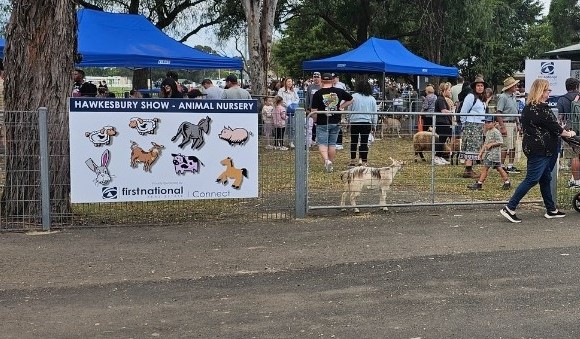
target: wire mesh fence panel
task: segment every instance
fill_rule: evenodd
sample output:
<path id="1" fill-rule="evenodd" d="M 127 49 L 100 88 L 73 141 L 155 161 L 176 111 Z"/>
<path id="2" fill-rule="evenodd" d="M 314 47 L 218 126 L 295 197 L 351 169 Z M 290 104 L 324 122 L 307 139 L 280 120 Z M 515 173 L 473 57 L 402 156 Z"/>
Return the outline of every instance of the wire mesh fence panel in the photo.
<path id="1" fill-rule="evenodd" d="M 50 208 L 53 228 L 66 227 L 84 227 L 126 225 L 130 226 L 157 225 L 218 220 L 236 220 L 240 222 L 260 220 L 290 220 L 294 214 L 294 155 L 291 149 L 284 151 L 269 148 L 262 133 L 256 136 L 259 140 L 258 175 L 258 198 L 156 201 L 106 203 L 85 203 L 71 204 L 69 195 L 59 196 L 52 193 L 61 190 L 70 190 L 70 178 L 58 178 L 55 173 L 69 173 L 68 139 L 66 134 L 50 133 L 63 126 L 49 121 L 49 139 L 51 181 L 50 185 L 51 193 Z M 38 132 L 38 112 L 5 112 L 6 119 L 1 120 L 2 145 L 0 143 L 0 188 L 3 198 L 0 216 L 0 230 L 14 230 L 19 231 L 32 230 L 41 228 L 39 147 Z M 10 125 L 10 121 L 19 121 L 18 126 Z M 22 125 L 23 119 L 30 122 Z M 16 114 L 26 115 L 26 120 L 21 116 Z M 264 128 L 260 125 L 260 132 Z M 288 145 L 289 140 L 283 142 Z"/>
<path id="2" fill-rule="evenodd" d="M 372 188 L 361 188 L 355 204 L 376 211 L 379 206 L 388 205 L 398 208 L 409 206 L 500 203 L 507 200 L 525 176 L 526 158 L 521 155 L 515 165 L 523 171 L 518 174 L 510 174 L 511 189 L 502 190 L 503 182 L 497 172 L 490 170 L 482 190 L 471 190 L 467 186 L 475 182 L 476 178 L 464 178 L 464 165 L 460 164 L 437 165 L 432 162 L 432 146 L 429 142 L 422 152 L 424 160 L 417 154 L 413 142 L 416 126 L 413 112 L 385 112 L 381 117 L 382 123 L 387 124 L 387 118 L 396 120 L 403 126 L 411 126 L 398 131 L 389 127 L 374 133 L 374 141 L 369 147 L 368 166 L 349 166 L 351 162 L 351 133 L 347 125 L 343 126 L 343 150 L 338 150 L 331 174 L 327 172 L 316 144 L 308 146 L 308 205 L 311 210 L 339 210 L 343 194 L 347 208 L 351 203 L 350 193 L 359 189 L 348 185 L 348 174 L 356 169 L 390 167 L 395 160 L 404 163 L 394 176 L 386 192 L 384 203 L 381 199 L 383 185 L 376 175 L 360 173 L 365 185 Z M 62 175 L 69 173 L 68 137 L 66 133 L 55 133 L 62 129 L 62 124 L 49 120 L 50 180 L 51 197 L 50 208 L 53 228 L 66 227 L 127 226 L 158 225 L 219 220 L 244 221 L 265 220 L 289 220 L 295 217 L 295 150 L 290 147 L 290 140 L 285 135 L 282 146 L 275 147 L 275 138 L 267 126 L 260 124 L 258 154 L 259 185 L 257 198 L 98 203 L 71 204 L 67 193 L 70 188 L 69 178 Z M 5 112 L 0 117 L 0 190 L 2 197 L 0 208 L 0 230 L 22 231 L 41 229 L 41 217 L 38 112 Z M 577 192 L 566 187 L 571 174 L 568 166 L 569 158 L 562 158 L 558 178 L 558 202 L 562 208 L 570 208 Z M 523 202 L 540 201 L 539 187 L 534 187 Z M 352 156 L 356 165 L 360 162 L 360 156 L 358 152 Z M 476 164 L 475 169 L 479 173 L 481 166 Z"/>
<path id="3" fill-rule="evenodd" d="M 429 132 L 420 133 L 425 140 L 416 136 L 417 126 L 413 125 L 410 130 L 391 128 L 393 126 L 403 126 L 414 120 L 413 116 L 421 113 L 405 112 L 382 112 L 377 129 L 374 133 L 374 140 L 369 147 L 367 167 L 361 166 L 360 151 L 351 142 L 352 138 L 348 124 L 342 125 L 343 139 L 342 149 L 337 151 L 332 173 L 327 172 L 317 147 L 310 148 L 309 161 L 308 204 L 310 210 L 339 209 L 344 194 L 344 203 L 348 208 L 351 204 L 350 197 L 355 196 L 356 204 L 375 209 L 382 205 L 407 206 L 476 204 L 502 203 L 509 200 L 515 188 L 525 177 L 525 156 L 520 157 L 515 165 L 523 171 L 518 174 L 510 174 L 510 184 L 509 190 L 497 171 L 490 168 L 482 189 L 473 189 L 469 187 L 477 181 L 479 176 L 465 178 L 465 167 L 462 160 L 456 158 L 460 145 L 460 136 L 452 136 L 446 145 L 441 146 L 444 158 L 450 163 L 440 163 L 432 153 L 435 149 L 432 142 L 438 139 Z M 525 198 L 524 203 L 538 201 L 540 197 L 539 188 L 535 187 Z M 395 173 L 379 169 L 383 167 L 392 167 L 394 161 L 403 162 L 403 166 Z M 483 166 L 479 164 L 473 164 L 476 174 L 480 173 Z M 382 189 L 387 190 L 385 201 L 381 201 Z"/>

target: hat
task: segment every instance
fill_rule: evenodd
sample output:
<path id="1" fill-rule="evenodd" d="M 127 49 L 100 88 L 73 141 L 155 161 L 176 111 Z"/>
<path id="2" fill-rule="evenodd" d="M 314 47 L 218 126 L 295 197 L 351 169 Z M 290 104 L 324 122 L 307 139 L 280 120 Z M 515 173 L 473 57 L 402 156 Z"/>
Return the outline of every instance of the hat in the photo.
<path id="1" fill-rule="evenodd" d="M 227 82 L 237 83 L 238 80 L 236 76 L 232 74 L 231 74 L 227 76 L 225 80 Z"/>
<path id="2" fill-rule="evenodd" d="M 485 122 L 493 122 L 495 121 L 495 117 L 493 116 L 487 115 L 487 117 L 486 115 L 482 121 Z"/>
<path id="3" fill-rule="evenodd" d="M 518 84 L 519 82 L 519 80 L 517 80 L 512 77 L 507 77 L 503 82 L 504 86 L 502 90 L 503 91 L 504 91 Z"/>
<path id="4" fill-rule="evenodd" d="M 481 83 L 485 84 L 484 85 L 484 88 L 488 88 L 489 86 L 482 77 L 477 77 L 470 85 L 473 90 L 475 90 L 475 88 L 476 84 Z"/>
<path id="5" fill-rule="evenodd" d="M 321 73 L 319 72 L 313 72 L 313 77 L 320 77 L 321 75 Z"/>
<path id="6" fill-rule="evenodd" d="M 323 73 L 321 78 L 323 79 L 321 80 L 332 80 L 333 75 L 330 73 Z"/>
<path id="7" fill-rule="evenodd" d="M 340 77 L 339 76 L 339 75 L 335 73 L 332 73 L 332 78 Z"/>

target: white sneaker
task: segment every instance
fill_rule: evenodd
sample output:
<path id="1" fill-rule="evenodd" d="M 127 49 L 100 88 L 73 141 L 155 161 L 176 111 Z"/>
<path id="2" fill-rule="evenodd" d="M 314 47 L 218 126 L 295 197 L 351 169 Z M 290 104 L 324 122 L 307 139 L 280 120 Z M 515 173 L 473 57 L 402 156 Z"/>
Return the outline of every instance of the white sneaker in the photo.
<path id="1" fill-rule="evenodd" d="M 295 148 L 295 146 L 293 142 L 290 142 L 290 146 L 289 144 L 290 148 Z"/>
<path id="2" fill-rule="evenodd" d="M 288 148 L 284 146 L 282 146 L 278 148 L 279 150 L 286 151 L 288 150 Z"/>
<path id="3" fill-rule="evenodd" d="M 333 170 L 333 166 L 331 161 L 327 160 L 325 162 L 325 169 L 327 173 L 331 173 Z"/>
<path id="4" fill-rule="evenodd" d="M 447 165 L 448 163 L 449 162 L 445 161 L 446 160 L 440 157 L 434 157 L 433 162 L 436 165 Z"/>
<path id="5" fill-rule="evenodd" d="M 335 148 L 337 150 L 343 150 L 343 145 L 336 145 Z"/>

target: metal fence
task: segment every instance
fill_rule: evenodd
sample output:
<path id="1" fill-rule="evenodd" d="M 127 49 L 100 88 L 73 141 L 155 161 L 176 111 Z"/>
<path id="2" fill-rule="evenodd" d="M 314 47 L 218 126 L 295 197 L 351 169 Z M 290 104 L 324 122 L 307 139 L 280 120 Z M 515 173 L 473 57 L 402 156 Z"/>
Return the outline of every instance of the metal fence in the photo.
<path id="1" fill-rule="evenodd" d="M 0 231 L 20 231 L 47 228 L 43 221 L 50 215 L 50 228 L 78 227 L 158 225 L 223 220 L 243 222 L 257 220 L 282 220 L 340 213 L 340 201 L 345 188 L 340 176 L 350 160 L 350 138 L 348 126 L 343 127 L 344 149 L 337 152 L 333 173 L 326 173 L 316 146 L 308 147 L 307 133 L 296 133 L 296 149 L 282 150 L 267 148 L 265 137 L 260 136 L 259 155 L 259 197 L 248 199 L 201 200 L 84 204 L 70 204 L 67 193 L 69 157 L 68 152 L 68 133 L 62 133 L 64 124 L 49 118 L 47 123 L 42 117 L 42 111 L 32 112 L 6 112 L 0 118 L 0 192 L 2 196 L 0 214 Z M 360 208 L 373 212 L 384 206 L 399 208 L 414 206 L 504 204 L 526 172 L 515 175 L 511 178 L 513 189 L 502 191 L 499 175 L 494 171 L 490 172 L 483 191 L 471 191 L 465 187 L 475 180 L 462 178 L 463 165 L 436 166 L 432 161 L 433 144 L 424 152 L 426 161 L 416 159 L 411 138 L 416 131 L 415 118 L 422 113 L 408 112 L 380 112 L 383 118 L 391 117 L 401 130 L 387 126 L 385 118 L 375 136 L 377 140 L 370 146 L 369 165 L 378 167 L 390 165 L 390 158 L 406 162 L 403 169 L 396 177 L 384 205 L 379 205 L 380 189 L 364 190 L 357 201 Z M 558 200 L 561 205 L 569 207 L 574 192 L 565 189 L 569 173 L 561 171 L 553 186 L 558 188 Z M 296 118 L 299 132 L 304 130 L 304 110 L 298 110 Z M 539 190 L 535 187 L 525 202 L 539 202 Z M 521 168 L 525 167 L 525 156 L 516 165 Z M 42 148 L 49 153 L 47 157 L 40 156 Z M 42 146 L 43 128 L 47 143 Z M 41 166 L 44 162 L 47 166 L 44 176 Z M 43 188 L 48 199 L 41 199 Z M 564 158 L 562 168 L 567 163 Z"/>

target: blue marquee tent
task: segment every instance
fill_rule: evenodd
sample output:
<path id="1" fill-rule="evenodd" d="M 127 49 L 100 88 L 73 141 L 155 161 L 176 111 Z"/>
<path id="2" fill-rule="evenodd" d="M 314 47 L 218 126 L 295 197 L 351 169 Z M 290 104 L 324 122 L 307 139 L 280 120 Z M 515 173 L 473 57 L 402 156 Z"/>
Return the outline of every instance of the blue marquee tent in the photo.
<path id="1" fill-rule="evenodd" d="M 156 27 L 142 15 L 110 13 L 86 9 L 78 10 L 77 16 L 79 25 L 78 34 L 78 49 L 82 56 L 80 66 L 89 67 L 149 67 L 205 69 L 242 69 L 242 61 L 238 58 L 230 58 L 213 55 L 188 46 L 177 41 L 168 36 Z"/>
<path id="2" fill-rule="evenodd" d="M 88 67 L 127 67 L 160 68 L 218 69 L 234 69 L 239 70 L 243 68 L 242 59 L 224 57 L 213 55 L 188 46 L 175 40 L 168 36 L 156 27 L 142 15 L 110 13 L 85 9 L 77 11 L 78 25 L 78 51 L 82 56 L 82 60 L 79 66 Z M 0 57 L 3 57 L 3 52 L 5 41 L 0 38 Z"/>
<path id="3" fill-rule="evenodd" d="M 337 56 L 318 60 L 303 61 L 303 69 L 306 71 L 322 71 L 343 72 L 366 73 L 391 73 L 415 75 L 458 77 L 458 69 L 455 67 L 449 67 L 443 66 L 433 63 L 414 54 L 408 50 L 398 40 L 387 40 L 375 38 L 371 38 L 357 48 Z"/>

